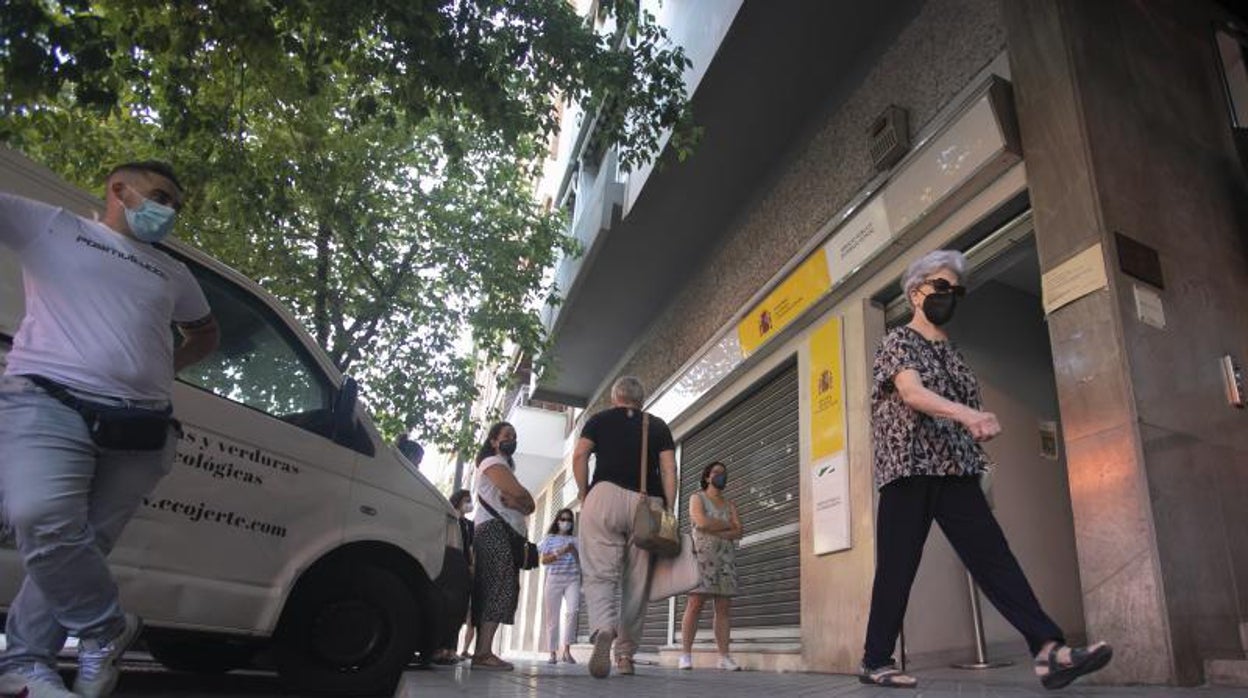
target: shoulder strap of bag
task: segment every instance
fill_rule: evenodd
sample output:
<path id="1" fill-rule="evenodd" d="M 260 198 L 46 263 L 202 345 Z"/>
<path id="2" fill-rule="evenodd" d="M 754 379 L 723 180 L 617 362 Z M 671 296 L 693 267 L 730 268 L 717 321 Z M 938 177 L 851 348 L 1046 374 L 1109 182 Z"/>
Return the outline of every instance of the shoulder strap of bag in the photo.
<path id="1" fill-rule="evenodd" d="M 519 535 L 508 521 L 503 517 L 482 497 L 478 496 L 478 499 L 482 505 L 494 518 L 503 523 L 508 531 L 514 534 Z"/>
<path id="2" fill-rule="evenodd" d="M 640 465 L 640 490 L 643 497 L 647 495 L 648 491 L 647 486 L 648 434 L 649 414 L 643 411 L 642 423 L 641 427 L 642 431 Z"/>

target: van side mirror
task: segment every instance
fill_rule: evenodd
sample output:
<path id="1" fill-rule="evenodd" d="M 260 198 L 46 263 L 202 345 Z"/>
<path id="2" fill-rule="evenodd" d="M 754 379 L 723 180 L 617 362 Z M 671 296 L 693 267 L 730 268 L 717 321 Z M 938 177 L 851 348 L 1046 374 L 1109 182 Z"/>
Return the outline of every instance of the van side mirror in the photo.
<path id="1" fill-rule="evenodd" d="M 335 398 L 332 411 L 332 431 L 329 438 L 337 443 L 345 443 L 349 441 L 355 427 L 355 409 L 358 399 L 359 390 L 357 380 L 347 375 Z"/>

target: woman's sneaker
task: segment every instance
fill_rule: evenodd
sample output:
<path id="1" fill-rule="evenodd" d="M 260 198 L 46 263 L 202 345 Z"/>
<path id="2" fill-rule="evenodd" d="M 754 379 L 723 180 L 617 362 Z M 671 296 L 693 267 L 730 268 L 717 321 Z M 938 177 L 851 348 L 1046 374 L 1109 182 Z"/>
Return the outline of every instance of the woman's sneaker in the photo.
<path id="1" fill-rule="evenodd" d="M 72 690 L 84 698 L 101 698 L 112 693 L 119 678 L 119 671 L 116 665 L 124 653 L 137 638 L 143 627 L 141 619 L 135 614 L 125 614 L 125 626 L 121 633 L 106 643 L 89 639 L 81 640 L 79 644 L 78 657 L 79 670 Z"/>
<path id="2" fill-rule="evenodd" d="M 678 667 L 681 670 L 692 670 L 693 666 L 692 658 L 690 654 L 683 654 L 679 656 Z"/>
<path id="3" fill-rule="evenodd" d="M 19 696 L 25 698 L 79 698 L 78 694 L 73 693 L 66 689 L 59 675 L 52 668 L 41 665 L 37 665 L 28 668 L 9 672 L 0 677 L 0 695 L 7 696 Z"/>
<path id="4" fill-rule="evenodd" d="M 721 656 L 718 662 L 718 669 L 726 671 L 740 671 L 741 667 L 733 661 L 730 656 Z"/>
<path id="5" fill-rule="evenodd" d="M 610 675 L 611 661 L 610 655 L 612 644 L 615 638 L 615 632 L 600 629 L 592 635 L 593 650 L 588 665 L 590 675 L 596 678 L 605 679 Z"/>

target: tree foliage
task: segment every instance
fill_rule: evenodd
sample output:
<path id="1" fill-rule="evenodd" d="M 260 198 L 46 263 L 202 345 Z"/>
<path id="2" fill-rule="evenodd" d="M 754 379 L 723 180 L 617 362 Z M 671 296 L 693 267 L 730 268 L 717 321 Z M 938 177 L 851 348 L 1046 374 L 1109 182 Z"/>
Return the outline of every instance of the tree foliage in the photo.
<path id="1" fill-rule="evenodd" d="M 616 144 L 626 168 L 653 158 L 667 132 L 677 153 L 688 149 L 694 137 L 681 77 L 689 62 L 633 0 L 600 0 L 598 18 L 582 18 L 563 0 L 0 0 L 0 137 L 83 186 L 97 187 L 105 171 L 118 161 L 154 157 L 173 160 L 190 193 L 178 234 L 239 269 L 293 308 L 340 368 L 361 376 L 370 405 L 389 434 L 413 425 L 428 439 L 448 446 L 463 439 L 458 416 L 475 395 L 468 344 L 497 360 L 509 342 L 533 355 L 545 341 L 535 308 L 558 297 L 542 274 L 571 246 L 559 213 L 539 209 L 532 191 L 555 122 L 554 99 L 575 100 L 597 116 L 600 138 Z M 604 20 L 616 31 L 595 31 L 594 19 Z"/>

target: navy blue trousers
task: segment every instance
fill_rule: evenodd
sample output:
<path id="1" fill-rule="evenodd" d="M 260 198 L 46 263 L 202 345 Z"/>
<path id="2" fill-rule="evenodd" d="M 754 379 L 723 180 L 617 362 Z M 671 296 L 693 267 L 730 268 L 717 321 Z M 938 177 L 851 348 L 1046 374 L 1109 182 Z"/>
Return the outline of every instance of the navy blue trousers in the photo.
<path id="1" fill-rule="evenodd" d="M 898 479 L 881 488 L 877 518 L 877 559 L 863 664 L 869 670 L 894 663 L 893 653 L 906 611 L 908 599 L 931 524 L 936 521 L 986 597 L 1025 638 L 1034 656 L 1050 640 L 1064 641 L 1061 629 L 1044 613 L 990 509 L 976 477 L 915 476 Z"/>

